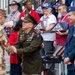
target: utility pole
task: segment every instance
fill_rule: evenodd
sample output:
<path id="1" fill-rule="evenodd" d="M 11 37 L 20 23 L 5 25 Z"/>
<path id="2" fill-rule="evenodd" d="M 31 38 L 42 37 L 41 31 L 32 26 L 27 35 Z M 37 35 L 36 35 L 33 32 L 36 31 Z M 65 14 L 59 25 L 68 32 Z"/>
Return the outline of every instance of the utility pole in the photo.
<path id="1" fill-rule="evenodd" d="M 8 0 L 8 15 L 10 12 L 10 7 L 9 9 L 10 0 Z"/>

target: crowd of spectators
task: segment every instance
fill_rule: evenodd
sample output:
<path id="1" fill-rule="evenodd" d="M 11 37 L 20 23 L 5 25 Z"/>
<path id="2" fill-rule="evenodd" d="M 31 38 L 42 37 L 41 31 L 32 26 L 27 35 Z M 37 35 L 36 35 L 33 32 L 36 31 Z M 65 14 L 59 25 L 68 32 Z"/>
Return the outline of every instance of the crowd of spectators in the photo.
<path id="1" fill-rule="evenodd" d="M 40 4 L 40 6 L 34 10 L 34 9 L 32 9 L 32 0 L 25 0 L 23 1 L 24 10 L 22 10 L 22 6 L 18 2 L 14 1 L 11 2 L 11 4 L 8 5 L 10 6 L 11 13 L 7 16 L 7 18 L 5 19 L 5 21 L 3 21 L 4 23 L 1 24 L 4 27 L 4 29 L 8 37 L 9 43 L 12 47 L 14 49 L 14 53 L 12 51 L 10 55 L 10 63 L 11 65 L 10 65 L 10 75 L 22 75 L 23 72 L 23 75 L 40 75 L 40 72 L 43 71 L 42 67 L 39 67 L 39 65 L 37 65 L 39 62 L 40 66 L 43 66 L 41 65 L 42 63 L 41 63 L 41 60 L 40 59 L 38 63 L 36 62 L 37 64 L 33 65 L 32 62 L 29 63 L 29 62 L 27 63 L 28 59 L 26 59 L 24 60 L 24 58 L 27 58 L 27 57 L 29 58 L 29 57 L 32 58 L 34 54 L 35 55 L 36 51 L 34 51 L 34 49 L 38 50 L 38 49 L 35 49 L 38 48 L 36 45 L 39 45 L 40 44 L 40 48 L 39 48 L 40 54 L 38 53 L 38 55 L 36 54 L 36 59 L 35 59 L 35 56 L 34 59 L 36 60 L 38 56 L 40 58 L 40 55 L 41 55 L 41 58 L 42 56 L 45 56 L 51 53 L 51 52 L 54 53 L 59 47 L 63 46 L 65 49 L 64 49 L 64 58 L 62 62 L 65 64 L 66 63 L 68 65 L 68 75 L 74 75 L 75 74 L 75 66 L 74 66 L 75 64 L 74 63 L 75 58 L 74 57 L 75 55 L 75 49 L 73 45 L 71 50 L 71 47 L 69 48 L 69 46 L 71 46 L 70 44 L 67 43 L 73 42 L 75 46 L 75 44 L 74 41 L 72 41 L 72 38 L 74 38 L 73 36 L 75 36 L 74 30 L 73 30 L 75 26 L 74 24 L 75 24 L 74 21 L 75 21 L 74 17 L 75 17 L 75 1 L 74 0 L 65 0 L 65 3 L 62 0 L 55 1 L 51 3 L 46 3 L 46 1 L 45 2 L 43 1 L 43 3 L 42 4 Z M 22 58 L 22 54 L 21 55 L 19 55 L 16 53 L 16 49 L 14 48 L 14 45 L 16 45 L 17 41 L 21 41 L 22 40 L 22 42 L 25 42 L 28 36 L 29 37 L 29 36 L 34 39 L 33 40 L 32 39 L 30 39 L 30 42 L 31 42 L 30 45 L 26 46 L 26 48 L 23 48 L 23 45 L 22 44 L 20 45 L 21 47 L 16 47 L 16 48 L 23 48 L 24 49 L 25 56 L 23 56 L 23 58 Z M 23 29 L 26 29 L 26 32 L 28 32 L 28 31 L 30 28 L 32 29 L 33 28 L 36 30 L 34 32 L 36 31 L 35 35 L 36 34 L 36 36 L 33 38 L 33 33 L 32 32 L 21 36 L 21 34 L 18 33 L 21 31 L 22 33 L 23 34 L 24 32 L 22 32 Z M 60 24 L 58 25 L 58 23 L 61 23 L 61 22 L 67 23 L 68 26 L 68 28 L 65 30 L 63 29 L 61 30 L 62 27 Z M 53 32 L 52 30 L 56 25 L 58 25 L 58 29 Z M 26 25 L 26 24 L 24 24 L 26 22 L 26 23 L 29 23 L 29 25 L 28 25 L 29 27 L 28 27 L 29 29 L 27 29 L 27 27 L 26 28 L 23 28 L 24 27 L 24 25 Z M 28 67 L 28 69 L 33 71 L 30 71 L 30 72 L 27 69 L 24 69 L 25 67 L 22 66 L 25 66 L 25 64 L 24 61 L 26 62 L 26 67 Z M 28 49 L 32 48 L 31 50 L 33 51 L 29 51 L 29 53 L 27 52 Z M 42 36 L 43 39 L 43 42 L 41 43 L 42 39 L 40 39 L 41 37 Z M 52 65 L 48 64 L 48 67 L 50 67 Z M 44 71 L 46 69 L 46 65 L 45 64 Z M 33 42 L 33 40 L 35 41 L 35 45 L 33 45 L 34 42 Z M 36 67 L 39 67 L 38 70 L 36 69 Z M 69 36 L 71 35 L 72 32 L 72 37 Z M 25 40 L 23 40 L 24 38 L 25 37 L 26 39 Z M 36 46 L 36 48 L 31 46 Z M 22 49 L 21 49 L 21 52 L 23 52 Z M 54 63 L 52 66 L 54 66 L 55 67 Z M 30 53 L 32 56 L 30 57 Z M 22 71 L 22 67 L 23 67 L 23 71 Z M 28 64 L 31 66 L 29 67 Z M 38 40 L 36 43 L 36 40 Z M 20 42 L 18 43 L 18 46 Z M 33 61 L 30 59 L 30 61 Z M 27 36 L 26 38 L 25 35 Z M 2 15 L 0 15 L 1 17 Z M 27 17 L 29 15 L 29 17 Z M 33 16 L 34 18 L 32 18 Z M 61 26 L 61 28 L 59 28 Z M 38 34 L 40 34 L 39 36 Z M 70 37 L 71 39 L 69 39 Z M 39 41 L 39 40 L 41 40 L 41 41 Z M 40 42 L 38 43 L 38 41 Z M 29 46 L 30 48 L 28 48 Z M 33 62 L 34 64 L 35 62 Z M 54 70 L 54 68 L 52 70 Z M 70 68 L 72 68 L 71 70 Z M 29 72 L 29 74 L 27 72 Z M 73 29 L 70 29 L 73 28 Z M 69 39 L 69 42 L 68 39 Z M 27 56 L 27 57 L 24 57 Z M 23 39 L 22 38 L 23 37 Z M 20 40 L 19 39 L 20 38 Z M 68 51 L 69 50 L 69 52 Z M 33 55 L 32 54 L 33 53 Z"/>

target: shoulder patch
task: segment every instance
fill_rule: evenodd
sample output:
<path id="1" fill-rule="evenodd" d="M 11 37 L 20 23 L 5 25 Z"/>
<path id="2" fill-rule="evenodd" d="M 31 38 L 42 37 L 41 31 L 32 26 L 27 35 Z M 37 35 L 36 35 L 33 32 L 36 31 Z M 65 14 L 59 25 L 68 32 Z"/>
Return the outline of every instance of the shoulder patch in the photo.
<path id="1" fill-rule="evenodd" d="M 41 36 L 38 34 L 35 36 L 38 38 Z"/>
<path id="2" fill-rule="evenodd" d="M 75 33 L 72 35 L 75 36 Z"/>

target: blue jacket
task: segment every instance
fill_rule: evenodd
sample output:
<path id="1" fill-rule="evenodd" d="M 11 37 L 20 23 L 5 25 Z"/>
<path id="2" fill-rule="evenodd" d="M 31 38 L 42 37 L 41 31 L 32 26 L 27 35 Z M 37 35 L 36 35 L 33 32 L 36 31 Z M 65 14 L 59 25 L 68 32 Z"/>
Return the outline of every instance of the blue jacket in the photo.
<path id="1" fill-rule="evenodd" d="M 65 4 L 68 6 L 70 6 L 72 1 L 74 0 L 65 0 Z"/>
<path id="2" fill-rule="evenodd" d="M 75 60 L 75 25 L 74 25 L 72 26 L 71 26 L 68 33 L 68 37 L 66 43 L 64 51 L 64 58 L 69 57 L 71 62 L 73 63 L 70 65 L 68 65 L 68 70 L 75 70 L 74 62 Z"/>

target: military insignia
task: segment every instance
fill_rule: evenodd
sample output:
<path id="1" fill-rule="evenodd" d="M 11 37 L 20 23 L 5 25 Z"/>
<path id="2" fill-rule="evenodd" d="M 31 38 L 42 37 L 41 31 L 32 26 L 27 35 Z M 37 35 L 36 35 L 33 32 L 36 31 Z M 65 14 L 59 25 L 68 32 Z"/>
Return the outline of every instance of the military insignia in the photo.
<path id="1" fill-rule="evenodd" d="M 41 36 L 38 34 L 35 36 L 38 38 Z"/>
<path id="2" fill-rule="evenodd" d="M 73 35 L 75 38 L 75 33 Z"/>
<path id="3" fill-rule="evenodd" d="M 75 60 L 74 62 L 74 67 L 75 65 Z"/>
<path id="4" fill-rule="evenodd" d="M 22 41 L 20 42 L 24 41 L 25 36 L 25 32 L 24 31 L 20 31 L 22 32 L 19 32 L 19 41 Z"/>
<path id="5" fill-rule="evenodd" d="M 32 33 L 30 37 L 28 34 L 28 37 L 27 41 L 32 41 L 32 39 L 34 35 L 34 33 Z"/>
<path id="6" fill-rule="evenodd" d="M 75 25 L 74 26 L 75 28 Z"/>

